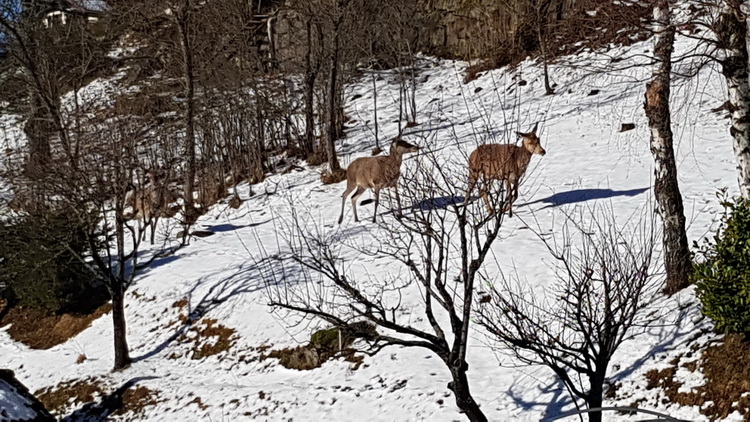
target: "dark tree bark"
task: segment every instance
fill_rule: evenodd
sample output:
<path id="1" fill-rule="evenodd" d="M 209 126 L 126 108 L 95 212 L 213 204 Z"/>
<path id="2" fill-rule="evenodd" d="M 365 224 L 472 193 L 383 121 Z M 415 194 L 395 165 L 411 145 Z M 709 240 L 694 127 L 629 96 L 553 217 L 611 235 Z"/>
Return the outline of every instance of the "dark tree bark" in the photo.
<path id="1" fill-rule="evenodd" d="M 185 159 L 184 190 L 184 219 L 186 225 L 191 225 L 197 217 L 194 202 L 194 187 L 196 171 L 195 132 L 195 71 L 190 29 L 191 19 L 191 0 L 185 0 L 177 12 L 177 27 L 179 34 L 183 69 L 185 105 L 184 107 L 185 135 L 184 145 Z M 188 230 L 184 229 L 186 235 Z"/>
<path id="2" fill-rule="evenodd" d="M 745 199 L 750 199 L 750 86 L 748 74 L 748 49 L 746 40 L 748 31 L 745 13 L 740 9 L 744 1 L 738 0 L 723 0 L 719 9 L 719 18 L 714 30 L 719 46 L 726 53 L 721 63 L 728 91 L 729 102 L 731 106 L 731 124 L 730 133 L 733 139 L 733 148 L 737 164 L 738 180 L 741 194 Z"/>
<path id="3" fill-rule="evenodd" d="M 488 421 L 487 417 L 483 413 L 471 394 L 465 366 L 460 364 L 452 367 L 450 370 L 453 382 L 448 386 L 454 394 L 457 407 L 463 411 L 471 422 L 484 422 Z"/>
<path id="4" fill-rule="evenodd" d="M 673 294 L 688 286 L 692 267 L 685 227 L 685 219 L 682 199 L 677 178 L 677 172 L 674 154 L 669 102 L 671 75 L 671 60 L 675 31 L 670 19 L 670 11 L 667 0 L 659 0 L 654 7 L 654 29 L 656 44 L 654 53 L 657 62 L 653 72 L 653 79 L 647 86 L 645 97 L 645 110 L 651 131 L 650 148 L 654 158 L 655 170 L 654 192 L 658 204 L 657 209 L 663 221 L 663 244 L 667 277 L 664 291 L 668 294 Z"/>
<path id="5" fill-rule="evenodd" d="M 340 62 L 339 58 L 340 52 L 340 28 L 344 15 L 341 10 L 334 23 L 333 31 L 332 48 L 330 63 L 328 107 L 328 130 L 326 148 L 328 161 L 331 173 L 332 172 L 341 170 L 335 147 L 335 141 L 338 139 L 340 131 L 338 127 L 338 109 L 339 105 L 338 96 L 338 77 Z"/>
<path id="6" fill-rule="evenodd" d="M 314 152 L 314 135 L 315 131 L 314 104 L 314 95 L 315 85 L 319 70 L 319 60 L 313 65 L 313 39 L 312 35 L 313 27 L 312 19 L 308 17 L 305 22 L 306 28 L 305 75 L 304 73 L 305 97 L 305 135 L 303 149 L 308 156 Z M 318 34 L 322 37 L 322 32 L 318 29 Z"/>
<path id="7" fill-rule="evenodd" d="M 112 309 L 114 332 L 114 339 L 115 359 L 114 370 L 120 370 L 129 366 L 131 362 L 127 340 L 126 322 L 124 310 L 124 289 L 121 283 L 117 283 L 111 287 Z"/>

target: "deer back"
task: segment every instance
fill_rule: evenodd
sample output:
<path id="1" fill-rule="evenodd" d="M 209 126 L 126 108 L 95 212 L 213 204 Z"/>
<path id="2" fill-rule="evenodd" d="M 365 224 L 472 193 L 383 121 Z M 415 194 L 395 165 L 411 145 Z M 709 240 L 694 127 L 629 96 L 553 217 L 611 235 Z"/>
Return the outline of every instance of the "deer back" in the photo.
<path id="1" fill-rule="evenodd" d="M 530 161 L 531 155 L 525 148 L 510 144 L 487 144 L 479 146 L 476 150 L 472 152 L 469 158 L 469 164 L 471 172 L 482 176 L 488 179 L 502 179 L 512 176 L 519 179 L 523 174 Z"/>
<path id="2" fill-rule="evenodd" d="M 367 157 L 362 157 L 355 160 L 351 163 L 347 169 L 347 180 L 356 182 L 358 186 L 368 188 L 378 188 L 391 186 L 395 184 L 400 175 L 400 161 L 398 156 L 390 156 Z"/>

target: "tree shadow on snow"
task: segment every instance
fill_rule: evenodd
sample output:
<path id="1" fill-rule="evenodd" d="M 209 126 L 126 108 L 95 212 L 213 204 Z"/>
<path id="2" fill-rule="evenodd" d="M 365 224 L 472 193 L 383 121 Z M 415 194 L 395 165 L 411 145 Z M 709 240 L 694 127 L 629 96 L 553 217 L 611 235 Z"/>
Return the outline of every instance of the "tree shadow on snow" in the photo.
<path id="1" fill-rule="evenodd" d="M 124 395 L 131 387 L 135 386 L 138 382 L 158 378 L 152 376 L 150 377 L 140 377 L 134 378 L 128 381 L 116 390 L 100 399 L 99 401 L 86 404 L 69 415 L 61 419 L 61 422 L 101 422 L 109 420 L 109 416 L 118 410 L 122 408 Z"/>
<path id="2" fill-rule="evenodd" d="M 267 220 L 263 222 L 254 223 L 243 225 L 226 224 L 210 225 L 202 225 L 202 229 L 214 233 L 221 233 L 233 231 L 246 228 L 250 228 L 254 227 L 259 226 L 266 223 L 271 220 Z"/>
<path id="3" fill-rule="evenodd" d="M 463 203 L 466 199 L 461 196 L 443 196 L 445 197 L 429 198 L 421 201 L 409 208 L 414 209 L 428 210 L 445 209 L 450 206 L 457 205 Z"/>
<path id="4" fill-rule="evenodd" d="M 508 389 L 507 393 L 517 406 L 525 411 L 531 411 L 535 408 L 545 406 L 543 413 L 542 421 L 550 420 L 556 416 L 562 413 L 566 406 L 572 405 L 571 399 L 563 382 L 558 377 L 549 384 L 544 386 L 538 387 L 539 395 L 544 395 L 551 394 L 554 396 L 548 401 L 527 401 L 514 391 L 513 386 Z"/>
<path id="5" fill-rule="evenodd" d="M 205 315 L 228 300 L 241 295 L 256 292 L 270 286 L 266 280 L 281 280 L 284 276 L 282 268 L 282 274 L 270 274 L 269 271 L 276 271 L 274 266 L 268 265 L 269 261 L 280 259 L 276 257 L 269 257 L 250 265 L 241 264 L 233 274 L 217 281 L 205 276 L 193 286 L 187 294 L 188 299 L 187 310 L 187 318 L 181 322 L 170 336 L 151 350 L 133 359 L 134 362 L 145 360 L 161 353 Z M 195 294 L 198 289 L 209 285 L 208 290 L 198 301 L 194 301 Z"/>
<path id="6" fill-rule="evenodd" d="M 650 188 L 642 188 L 618 191 L 610 189 L 578 189 L 565 192 L 556 193 L 548 197 L 529 202 L 517 206 L 524 206 L 539 203 L 543 203 L 550 204 L 541 209 L 571 204 L 593 200 L 625 196 L 635 196 L 645 192 Z"/>

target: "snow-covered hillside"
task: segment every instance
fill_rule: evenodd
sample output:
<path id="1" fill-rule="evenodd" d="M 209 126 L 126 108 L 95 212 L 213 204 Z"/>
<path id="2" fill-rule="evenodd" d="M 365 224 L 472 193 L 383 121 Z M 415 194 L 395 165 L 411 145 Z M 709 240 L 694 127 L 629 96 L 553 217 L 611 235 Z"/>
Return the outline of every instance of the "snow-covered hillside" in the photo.
<path id="1" fill-rule="evenodd" d="M 240 186 L 240 196 L 246 200 L 237 211 L 219 203 L 197 225 L 216 234 L 197 239 L 174 255 L 157 261 L 142 273 L 127 298 L 128 338 L 135 361 L 129 369 L 113 374 L 112 323 L 108 315 L 74 338 L 47 351 L 30 350 L 0 331 L 0 353 L 4 365 L 33 391 L 63 382 L 91 377 L 115 389 L 131 380 L 157 393 L 156 404 L 135 419 L 152 421 L 193 420 L 377 420 L 463 420 L 447 387 L 450 376 L 437 357 L 422 349 L 387 348 L 355 370 L 349 361 L 331 361 L 312 371 L 288 370 L 272 359 L 259 360 L 264 351 L 307 343 L 314 326 L 292 326 L 272 313 L 255 263 L 285 247 L 277 238 L 292 210 L 315 221 L 322 232 L 357 237 L 378 236 L 376 226 L 369 222 L 373 205 L 358 207 L 362 223 L 355 223 L 348 203 L 343 225 L 336 225 L 344 183 L 323 186 L 319 179 L 320 167 L 269 177 L 249 198 L 249 186 Z M 610 207 L 623 222 L 635 213 L 651 211 L 652 164 L 642 100 L 649 72 L 644 55 L 653 48 L 649 41 L 597 54 L 584 52 L 550 67 L 557 94 L 545 97 L 540 65 L 527 61 L 514 70 L 497 69 L 465 85 L 462 80 L 466 63 L 422 58 L 417 91 L 418 126 L 406 130 L 404 138 L 448 158 L 471 151 L 479 142 L 513 142 L 515 130 L 526 131 L 538 120 L 545 157 L 534 156 L 511 219 L 507 219 L 493 251 L 497 261 L 490 266 L 542 287 L 553 280 L 553 262 L 543 243 L 526 225 L 555 234 L 565 214 L 579 207 Z M 721 188 L 737 191 L 727 119 L 711 110 L 724 102 L 724 84 L 715 70 L 706 66 L 696 78 L 676 80 L 673 95 L 678 171 L 692 241 L 709 235 L 721 209 L 714 194 Z M 468 357 L 473 394 L 491 421 L 535 421 L 573 408 L 567 390 L 544 368 L 519 367 L 510 357 L 495 353 L 481 331 L 475 329 Z M 641 406 L 687 419 L 703 419 L 696 408 L 682 408 L 656 400 L 645 388 L 644 372 L 668 362 L 699 329 L 710 326 L 701 317 L 691 288 L 655 305 L 664 311 L 663 325 L 624 345 L 612 361 L 610 383 L 621 382 L 618 405 L 627 405 L 647 396 Z M 371 79 L 347 87 L 348 134 L 338 145 L 345 165 L 356 157 L 368 155 L 374 146 Z M 194 336 L 201 330 L 187 330 L 179 319 L 198 308 L 203 315 L 196 327 L 218 324 L 235 330 L 229 351 L 205 358 L 191 359 Z M 389 139 L 397 134 L 398 88 L 392 74 L 383 71 L 378 87 L 380 133 Z M 395 271 L 392 261 L 358 258 L 356 270 L 374 275 Z M 403 302 L 419 317 L 420 297 L 415 289 Z M 693 41 L 678 37 L 677 52 L 694 50 Z M 611 413 L 604 420 L 634 420 L 638 418 Z M 635 123 L 637 129 L 620 133 L 621 123 Z M 408 156 L 403 165 L 412 167 L 419 156 Z M 0 131 L 0 136 L 21 136 L 19 131 Z M 466 167 L 449 169 L 462 176 Z M 384 213 L 385 222 L 394 217 Z M 127 415 L 112 418 L 134 419 Z"/>

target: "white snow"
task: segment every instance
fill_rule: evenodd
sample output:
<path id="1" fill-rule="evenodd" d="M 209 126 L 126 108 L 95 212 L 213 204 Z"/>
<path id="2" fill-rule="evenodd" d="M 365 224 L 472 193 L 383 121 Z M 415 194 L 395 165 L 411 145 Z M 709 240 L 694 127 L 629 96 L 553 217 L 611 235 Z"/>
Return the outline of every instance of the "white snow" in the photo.
<path id="1" fill-rule="evenodd" d="M 302 172 L 271 176 L 248 198 L 249 186 L 240 186 L 240 196 L 247 200 L 237 211 L 218 204 L 198 224 L 216 233 L 151 264 L 138 278 L 127 299 L 128 339 L 135 362 L 127 371 L 110 373 L 113 361 L 111 316 L 99 319 L 74 339 L 46 351 L 31 350 L 0 331 L 0 353 L 6 366 L 25 380 L 32 391 L 68 380 L 100 376 L 115 388 L 134 378 L 149 377 L 138 383 L 160 392 L 159 403 L 148 411 L 145 420 L 240 420 L 252 417 L 268 420 L 463 420 L 447 387 L 450 377 L 442 363 L 428 351 L 393 347 L 365 359 L 363 367 L 352 371 L 350 362 L 334 361 L 308 373 L 286 369 L 272 359 L 258 361 L 261 345 L 276 349 L 306 343 L 315 325 L 291 326 L 271 311 L 255 262 L 278 252 L 283 223 L 294 209 L 322 231 L 365 242 L 381 233 L 369 222 L 373 205 L 358 207 L 362 223 L 354 223 L 348 203 L 343 225 L 336 225 L 344 184 L 324 186 L 319 182 L 319 168 L 309 168 Z M 492 272 L 514 273 L 541 289 L 553 280 L 554 262 L 539 239 L 525 225 L 556 234 L 565 213 L 581 207 L 610 207 L 621 221 L 651 209 L 652 161 L 642 103 L 650 68 L 643 66 L 650 41 L 600 54 L 582 53 L 550 67 L 557 94 L 545 97 L 540 66 L 528 61 L 513 70 L 499 68 L 464 86 L 462 80 L 465 63 L 422 59 L 417 96 L 418 126 L 407 131 L 406 139 L 444 156 L 447 163 L 472 150 L 480 142 L 514 142 L 514 130 L 526 131 L 538 121 L 546 156 L 533 158 L 511 220 L 507 219 L 493 251 L 496 261 L 488 265 Z M 672 95 L 678 171 L 691 241 L 710 235 L 721 209 L 714 194 L 722 187 L 737 192 L 728 120 L 710 110 L 724 103 L 724 87 L 717 69 L 707 66 L 694 78 L 676 80 Z M 479 330 L 473 332 L 468 358 L 471 390 L 490 420 L 535 421 L 573 408 L 567 391 L 546 368 L 520 367 L 507 355 L 491 351 L 491 342 Z M 692 288 L 653 304 L 664 311 L 663 325 L 623 345 L 611 365 L 610 382 L 621 382 L 626 396 L 618 405 L 627 405 L 641 397 L 649 399 L 641 406 L 688 419 L 703 419 L 696 408 L 665 405 L 645 388 L 644 372 L 662 366 L 681 351 L 697 330 L 710 324 L 700 316 Z M 188 345 L 172 340 L 179 332 L 179 315 L 200 307 L 205 309 L 205 316 L 237 331 L 235 343 L 229 353 L 191 361 Z M 353 120 L 338 147 L 344 165 L 373 149 L 371 79 L 347 87 L 347 111 Z M 397 134 L 398 88 L 391 73 L 382 71 L 385 80 L 377 82 L 381 144 Z M 385 258 L 357 258 L 352 273 L 377 277 L 398 273 L 399 266 Z M 406 289 L 404 317 L 419 322 L 421 301 L 417 289 Z M 695 49 L 691 40 L 678 38 L 677 53 Z M 638 420 L 629 416 L 608 413 L 605 420 Z M 636 130 L 619 133 L 621 123 L 636 123 Z M 172 305 L 185 298 L 190 303 L 187 311 Z M 450 169 L 462 178 L 467 168 L 458 166 Z M 406 174 L 418 157 L 405 159 Z M 80 353 L 88 358 L 81 364 L 75 364 Z M 199 396 L 206 409 L 194 402 Z M 350 251 L 343 258 L 356 258 Z"/>

